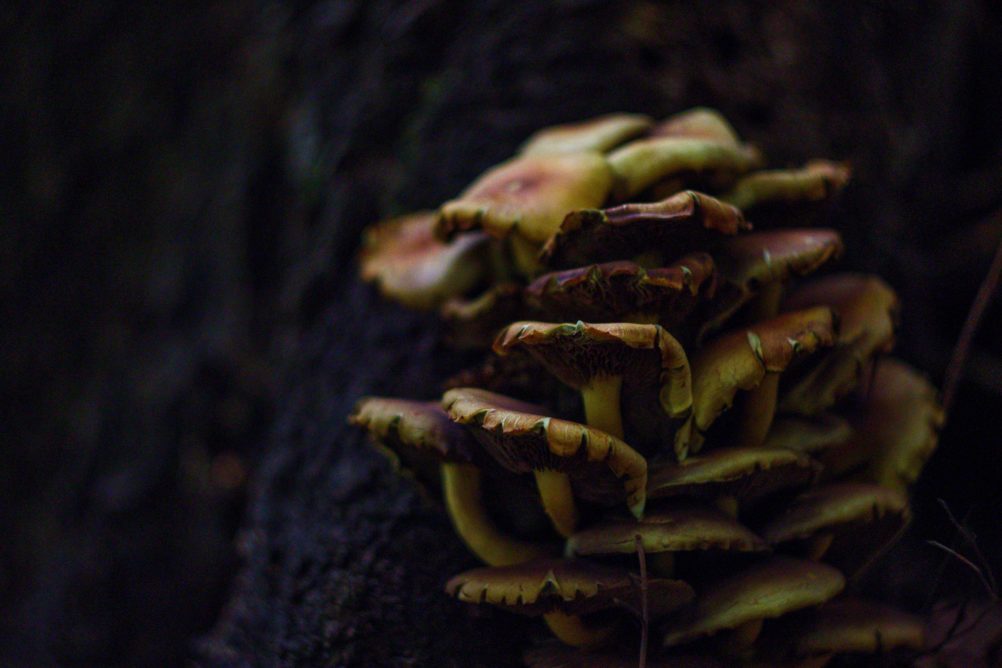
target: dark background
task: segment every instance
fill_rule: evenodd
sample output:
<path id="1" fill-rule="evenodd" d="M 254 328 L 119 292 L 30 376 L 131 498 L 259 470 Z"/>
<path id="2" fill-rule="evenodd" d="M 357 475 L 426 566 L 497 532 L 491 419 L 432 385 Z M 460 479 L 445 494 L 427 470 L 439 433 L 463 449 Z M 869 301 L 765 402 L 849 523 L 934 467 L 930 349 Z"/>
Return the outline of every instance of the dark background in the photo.
<path id="1" fill-rule="evenodd" d="M 855 178 L 834 215 L 848 245 L 844 266 L 880 272 L 900 291 L 905 306 L 898 353 L 940 381 L 959 329 L 1002 231 L 1002 6 L 993 2 L 722 2 L 696 6 L 649 2 L 392 1 L 143 3 L 92 0 L 79 3 L 37 2 L 0 8 L 0 156 L 0 378 L 3 463 L 0 467 L 0 661 L 3 665 L 217 663 L 361 665 L 457 665 L 511 662 L 520 626 L 504 617 L 472 619 L 438 593 L 445 576 L 471 563 L 441 517 L 343 425 L 353 400 L 365 392 L 434 397 L 439 379 L 462 362 L 438 344 L 434 321 L 382 303 L 355 280 L 359 229 L 382 216 L 441 203 L 542 125 L 623 109 L 662 116 L 699 104 L 717 107 L 778 166 L 823 156 L 852 162 Z M 1002 572 L 1002 531 L 997 523 L 999 417 L 1002 413 L 1002 320 L 994 307 L 980 333 L 942 444 L 917 490 L 918 515 L 911 547 L 884 585 L 912 604 L 976 589 L 970 574 L 920 541 L 956 538 L 935 499 L 968 520 L 998 574 Z"/>

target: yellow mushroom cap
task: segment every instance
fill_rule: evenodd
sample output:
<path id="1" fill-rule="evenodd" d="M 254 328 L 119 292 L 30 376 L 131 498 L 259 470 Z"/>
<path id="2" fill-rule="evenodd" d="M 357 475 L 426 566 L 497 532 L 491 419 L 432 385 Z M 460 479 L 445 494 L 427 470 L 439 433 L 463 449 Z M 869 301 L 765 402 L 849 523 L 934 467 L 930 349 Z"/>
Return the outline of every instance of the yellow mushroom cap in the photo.
<path id="1" fill-rule="evenodd" d="M 753 172 L 742 177 L 734 185 L 722 198 L 746 212 L 763 205 L 787 204 L 797 202 L 818 202 L 830 199 L 845 187 L 849 180 L 851 172 L 847 164 L 820 160 L 816 160 L 799 169 L 775 170 L 764 170 Z"/>
<path id="2" fill-rule="evenodd" d="M 488 604 L 526 615 L 540 615 L 555 610 L 571 614 L 583 615 L 615 607 L 624 607 L 634 610 L 641 609 L 641 585 L 639 577 L 625 570 L 600 565 L 577 559 L 546 559 L 499 567 L 483 567 L 464 572 L 450 579 L 445 588 L 447 593 L 463 602 L 475 604 Z M 695 594 L 689 585 L 679 580 L 652 578 L 647 583 L 648 604 L 654 606 L 660 614 L 666 614 L 688 604 Z"/>
<path id="3" fill-rule="evenodd" d="M 566 473 L 570 478 L 575 495 L 597 503 L 610 504 L 624 500 L 635 515 L 642 516 L 646 498 L 647 464 L 645 458 L 624 442 L 599 430 L 577 423 L 546 416 L 544 409 L 476 388 L 456 388 L 445 393 L 441 402 L 453 421 L 468 427 L 483 446 L 502 466 L 516 473 L 527 473 L 538 470 L 552 470 Z"/>
<path id="4" fill-rule="evenodd" d="M 530 243 L 540 245 L 558 230 L 563 219 L 570 212 L 582 208 L 597 207 L 604 203 L 612 184 L 612 174 L 604 156 L 595 152 L 533 155 L 514 158 L 487 171 L 457 198 L 444 204 L 439 211 L 438 227 L 447 236 L 463 230 L 482 229 L 495 238 L 504 238 L 513 234 Z"/>
<path id="5" fill-rule="evenodd" d="M 375 283 L 384 296 L 416 309 L 433 309 L 450 297 L 465 293 L 486 277 L 488 270 L 487 246 L 489 239 L 485 234 L 477 232 L 459 235 L 450 242 L 444 242 L 435 236 L 435 213 L 423 212 L 392 219 L 370 227 L 365 231 L 360 258 L 362 280 Z"/>
<path id="6" fill-rule="evenodd" d="M 656 124 L 649 132 L 650 137 L 684 137 L 716 141 L 721 143 L 739 145 L 740 140 L 736 132 L 729 122 L 718 111 L 704 107 L 697 107 L 674 115 Z"/>
<path id="7" fill-rule="evenodd" d="M 726 514 L 713 508 L 693 506 L 684 506 L 647 513 L 641 521 L 617 520 L 607 521 L 574 534 L 567 542 L 568 553 L 579 555 L 631 554 L 637 551 L 636 540 L 639 535 L 645 553 L 704 551 L 711 550 L 746 552 L 762 552 L 770 549 L 764 540 Z"/>
<path id="8" fill-rule="evenodd" d="M 697 595 L 695 612 L 690 619 L 667 625 L 663 644 L 669 647 L 738 627 L 750 622 L 778 617 L 804 608 L 819 605 L 839 594 L 845 586 L 845 578 L 838 570 L 825 564 L 782 557 L 773 557 L 707 587 Z"/>
<path id="9" fill-rule="evenodd" d="M 639 114 L 611 113 L 582 121 L 543 128 L 532 135 L 520 149 L 521 155 L 530 155 L 564 153 L 576 153 L 584 151 L 594 151 L 603 153 L 621 144 L 642 134 L 650 128 L 653 122 L 650 117 Z"/>
<path id="10" fill-rule="evenodd" d="M 474 445 L 465 431 L 450 420 L 449 416 L 437 403 L 378 397 L 366 397 L 359 400 L 349 418 L 350 424 L 364 428 L 376 442 L 399 455 L 409 451 L 441 460 L 469 463 L 473 461 Z"/>

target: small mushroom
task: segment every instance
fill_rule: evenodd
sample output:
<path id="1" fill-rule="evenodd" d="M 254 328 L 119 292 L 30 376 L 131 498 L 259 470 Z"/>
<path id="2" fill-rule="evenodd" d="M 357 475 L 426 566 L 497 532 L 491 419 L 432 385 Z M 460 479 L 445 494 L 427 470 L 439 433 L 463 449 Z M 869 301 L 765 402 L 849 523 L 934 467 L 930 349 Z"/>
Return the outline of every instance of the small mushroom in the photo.
<path id="1" fill-rule="evenodd" d="M 671 577 L 673 573 L 673 553 L 701 551 L 762 552 L 770 550 L 768 544 L 761 538 L 729 516 L 713 508 L 694 506 L 680 506 L 647 513 L 641 521 L 618 519 L 607 521 L 576 533 L 567 542 L 566 551 L 568 555 L 597 555 L 632 554 L 636 552 L 638 538 L 655 572 L 662 577 Z"/>
<path id="2" fill-rule="evenodd" d="M 848 420 L 831 413 L 822 413 L 816 416 L 810 417 L 791 415 L 776 417 L 770 429 L 763 447 L 787 449 L 817 457 L 828 451 L 844 445 L 853 437 L 854 430 Z"/>
<path id="3" fill-rule="evenodd" d="M 468 427 L 483 446 L 502 466 L 516 473 L 534 473 L 543 506 L 558 532 L 567 537 L 573 533 L 577 515 L 574 493 L 586 500 L 608 505 L 625 501 L 637 518 L 643 515 L 647 477 L 647 461 L 626 443 L 602 431 L 577 423 L 545 416 L 545 409 L 475 388 L 456 388 L 445 393 L 441 402 L 453 421 Z"/>
<path id="4" fill-rule="evenodd" d="M 787 170 L 764 170 L 751 173 L 739 179 L 731 189 L 720 198 L 747 212 L 763 205 L 826 201 L 842 190 L 849 180 L 851 172 L 847 164 L 818 160 L 808 163 L 804 168 Z"/>
<path id="5" fill-rule="evenodd" d="M 489 238 L 479 231 L 459 235 L 447 243 L 437 238 L 434 231 L 436 217 L 433 212 L 423 212 L 388 220 L 372 226 L 365 231 L 360 258 L 362 280 L 375 283 L 383 296 L 415 309 L 433 309 L 449 298 L 463 294 L 485 279 L 489 271 Z"/>
<path id="6" fill-rule="evenodd" d="M 568 214 L 560 224 L 558 231 L 544 244 L 539 260 L 550 267 L 576 267 L 598 262 L 636 259 L 643 254 L 645 266 L 662 266 L 694 250 L 711 249 L 721 237 L 734 235 L 750 227 L 739 210 L 710 196 L 692 191 L 683 191 L 658 202 L 625 204 L 605 209 L 581 208 Z"/>
<path id="7" fill-rule="evenodd" d="M 439 209 L 438 230 L 446 236 L 473 229 L 482 229 L 494 238 L 510 239 L 515 264 L 526 275 L 537 272 L 536 256 L 541 245 L 558 230 L 565 216 L 573 210 L 600 206 L 605 202 L 612 185 L 612 174 L 604 156 L 594 152 L 521 156 L 488 170 L 457 198 L 446 203 Z"/>
<path id="8" fill-rule="evenodd" d="M 540 276 L 525 289 L 525 298 L 535 311 L 547 314 L 554 319 L 583 320 L 590 322 L 631 322 L 656 323 L 668 329 L 680 325 L 698 304 L 712 296 L 715 288 L 715 274 L 713 259 L 706 253 L 695 253 L 686 256 L 667 267 L 646 269 L 628 260 L 591 265 Z"/>
<path id="9" fill-rule="evenodd" d="M 718 111 L 704 107 L 698 107 L 674 115 L 654 125 L 649 132 L 649 137 L 682 137 L 709 140 L 736 146 L 740 146 L 740 140 L 736 132 L 729 122 Z"/>
<path id="10" fill-rule="evenodd" d="M 768 392 L 759 394 L 755 412 L 745 411 L 736 444 L 752 446 L 763 443 L 773 417 L 778 376 L 795 360 L 832 344 L 834 337 L 833 313 L 825 306 L 785 314 L 752 325 L 745 329 L 726 334 L 710 342 L 693 361 L 693 413 L 676 435 L 675 450 L 681 461 L 691 450 L 699 452 L 708 429 L 722 412 L 731 406 L 739 390 L 749 391 L 765 384 Z"/>
<path id="11" fill-rule="evenodd" d="M 659 325 L 624 323 L 592 324 L 562 324 L 525 321 L 511 324 L 499 334 L 493 349 L 500 356 L 515 350 L 526 350 L 564 383 L 581 392 L 587 423 L 619 438 L 624 436 L 623 408 L 625 396 L 630 405 L 643 406 L 653 400 L 666 418 L 686 417 L 692 405 L 690 370 L 685 352 L 680 343 Z M 657 438 L 657 432 L 649 429 L 633 429 L 630 436 L 646 435 Z"/>
<path id="12" fill-rule="evenodd" d="M 793 500 L 782 513 L 768 522 L 759 533 L 771 544 L 788 549 L 798 549 L 811 559 L 822 559 L 847 573 L 855 573 L 868 564 L 901 533 L 910 521 L 910 511 L 906 494 L 872 484 L 841 482 L 831 483 L 805 491 Z"/>
<path id="13" fill-rule="evenodd" d="M 886 283 L 877 277 L 858 274 L 837 274 L 805 285 L 794 292 L 784 301 L 783 308 L 787 310 L 800 309 L 823 304 L 832 308 L 839 318 L 839 332 L 834 347 L 801 375 L 789 388 L 785 388 L 780 403 L 780 411 L 807 415 L 813 415 L 831 406 L 857 386 L 867 368 L 877 355 L 889 352 L 893 347 L 896 321 L 899 306 L 896 294 Z"/>
<path id="14" fill-rule="evenodd" d="M 573 153 L 592 151 L 603 153 L 646 132 L 654 124 L 650 117 L 638 114 L 614 113 L 593 118 L 586 121 L 548 127 L 534 133 L 519 150 L 522 155 Z"/>
<path id="15" fill-rule="evenodd" d="M 493 565 L 507 565 L 552 554 L 553 546 L 529 543 L 507 535 L 494 524 L 483 505 L 481 471 L 474 463 L 474 446 L 465 430 L 456 426 L 437 404 L 397 399 L 368 397 L 359 401 L 349 419 L 350 424 L 366 429 L 373 440 L 388 451 L 394 453 L 405 463 L 425 458 L 440 461 L 443 494 L 449 515 L 456 532 L 475 555 L 486 563 Z"/>
<path id="16" fill-rule="evenodd" d="M 764 620 L 780 617 L 798 610 L 819 605 L 839 594 L 845 586 L 845 578 L 839 571 L 825 564 L 782 557 L 773 557 L 712 585 L 697 594 L 695 612 L 692 618 L 667 625 L 663 643 L 666 648 L 727 631 L 736 631 L 738 636 L 731 649 L 740 649 L 751 644 L 757 636 Z"/>
<path id="17" fill-rule="evenodd" d="M 820 467 L 807 455 L 784 449 L 760 447 L 756 448 L 723 448 L 687 458 L 681 463 L 661 463 L 651 466 L 648 484 L 648 497 L 652 499 L 689 497 L 714 500 L 734 517 L 739 505 L 752 504 L 765 497 L 782 490 L 791 490 L 811 484 L 817 476 Z"/>
<path id="18" fill-rule="evenodd" d="M 514 612 L 532 616 L 542 615 L 556 636 L 566 644 L 576 646 L 593 646 L 607 641 L 614 630 L 610 627 L 591 627 L 579 616 L 619 607 L 634 610 L 640 610 L 642 592 L 640 579 L 627 571 L 594 564 L 581 560 L 536 560 L 512 566 L 474 569 L 453 577 L 446 585 L 446 592 L 460 601 L 477 605 L 489 604 Z M 656 614 L 667 614 L 689 603 L 693 597 L 693 589 L 683 581 L 653 578 L 647 581 L 648 602 Z"/>

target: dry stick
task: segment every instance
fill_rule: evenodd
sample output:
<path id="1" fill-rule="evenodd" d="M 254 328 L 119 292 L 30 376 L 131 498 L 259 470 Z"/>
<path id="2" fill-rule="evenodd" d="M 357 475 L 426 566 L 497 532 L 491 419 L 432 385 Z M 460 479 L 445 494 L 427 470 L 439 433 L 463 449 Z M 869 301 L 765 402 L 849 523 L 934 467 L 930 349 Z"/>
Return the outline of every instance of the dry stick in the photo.
<path id="1" fill-rule="evenodd" d="M 981 568 L 957 551 L 935 540 L 928 540 L 927 543 L 946 552 L 968 567 L 977 574 L 979 579 L 989 594 L 993 601 L 998 598 L 984 574 Z"/>
<path id="2" fill-rule="evenodd" d="M 1002 240 L 1000 240 L 987 275 L 981 285 L 965 321 L 945 374 L 943 398 L 944 413 L 949 416 L 951 406 L 956 394 L 965 364 L 976 333 L 986 310 L 992 299 L 1002 276 Z"/>
<path id="3" fill-rule="evenodd" d="M 639 668 L 645 668 L 647 655 L 648 635 L 649 620 L 648 613 L 648 583 L 645 552 L 643 546 L 641 535 L 637 534 L 635 540 L 640 567 L 641 583 L 641 616 L 642 628 L 639 660 L 638 664 Z"/>
<path id="4" fill-rule="evenodd" d="M 973 551 L 989 583 L 994 599 L 998 599 L 998 586 L 991 565 L 977 543 L 977 538 L 966 525 L 966 523 L 959 522 L 950 509 L 946 501 L 940 498 L 938 502 L 947 514 L 949 520 Z"/>

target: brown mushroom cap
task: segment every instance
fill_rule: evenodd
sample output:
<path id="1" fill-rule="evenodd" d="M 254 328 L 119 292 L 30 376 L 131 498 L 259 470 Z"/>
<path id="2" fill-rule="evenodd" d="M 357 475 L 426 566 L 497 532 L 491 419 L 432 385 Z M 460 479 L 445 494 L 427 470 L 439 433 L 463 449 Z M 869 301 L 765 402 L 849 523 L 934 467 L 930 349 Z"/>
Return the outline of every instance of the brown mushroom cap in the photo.
<path id="1" fill-rule="evenodd" d="M 534 133 L 519 150 L 522 155 L 565 153 L 575 153 L 585 151 L 605 152 L 644 133 L 654 123 L 650 117 L 639 114 L 611 113 L 584 121 L 548 127 Z"/>
<path id="2" fill-rule="evenodd" d="M 436 215 L 432 212 L 423 212 L 388 220 L 372 226 L 365 231 L 360 259 L 362 280 L 375 283 L 384 296 L 416 309 L 433 309 L 450 297 L 466 293 L 488 274 L 488 236 L 477 232 L 459 235 L 448 244 L 437 238 L 434 231 Z"/>
<path id="3" fill-rule="evenodd" d="M 412 458 L 415 454 L 430 457 L 440 461 L 473 462 L 474 446 L 468 433 L 452 421 L 444 410 L 436 403 L 377 397 L 365 397 L 358 401 L 349 419 L 349 423 L 366 429 L 372 438 L 391 452 L 406 459 Z"/>
<path id="4" fill-rule="evenodd" d="M 736 498 L 739 502 L 750 503 L 781 490 L 806 486 L 816 478 L 820 467 L 808 455 L 784 449 L 760 447 L 756 448 L 723 448 L 688 458 L 680 463 L 662 463 L 651 466 L 648 485 L 648 498 L 684 497 L 713 498 L 724 495 Z"/>
<path id="5" fill-rule="evenodd" d="M 627 260 L 586 266 L 540 276 L 526 288 L 526 298 L 535 310 L 557 320 L 583 320 L 591 322 L 643 321 L 657 323 L 669 328 L 683 322 L 697 304 L 713 294 L 715 283 L 714 262 L 707 253 L 693 253 L 666 267 L 647 269 Z"/>
<path id="6" fill-rule="evenodd" d="M 787 170 L 764 170 L 751 173 L 739 179 L 732 189 L 721 197 L 746 212 L 758 206 L 779 203 L 804 202 L 816 202 L 830 199 L 840 191 L 848 183 L 851 172 L 847 164 L 820 160 L 809 162 L 804 168 Z"/>
<path id="7" fill-rule="evenodd" d="M 654 125 L 649 132 L 649 137 L 684 137 L 716 141 L 721 143 L 739 145 L 740 140 L 736 132 L 729 122 L 717 111 L 709 108 L 698 107 L 674 115 Z"/>
<path id="8" fill-rule="evenodd" d="M 559 229 L 561 222 L 568 212 L 603 204 L 612 184 L 612 174 L 604 157 L 600 153 L 582 152 L 581 153 L 520 156 L 488 170 L 457 198 L 444 204 L 439 211 L 438 226 L 446 236 L 465 230 L 481 228 L 493 237 L 504 238 L 513 233 L 532 244 L 541 244 Z"/>
<path id="9" fill-rule="evenodd" d="M 646 497 L 647 463 L 642 456 L 621 440 L 582 424 L 545 416 L 545 409 L 476 388 L 456 388 L 445 393 L 441 402 L 453 421 L 469 427 L 476 438 L 501 465 L 515 473 L 527 473 L 538 470 L 562 471 L 570 477 L 576 495 L 594 502 L 608 504 L 619 502 L 625 498 L 630 509 L 638 516 L 642 515 Z"/>
<path id="10" fill-rule="evenodd" d="M 774 557 L 714 584 L 697 595 L 695 612 L 691 619 L 668 626 L 664 637 L 664 646 L 673 646 L 717 633 L 724 630 L 735 629 L 747 623 L 774 618 L 808 607 L 819 605 L 839 594 L 845 586 L 845 578 L 839 571 L 825 564 L 782 557 Z"/>
<path id="11" fill-rule="evenodd" d="M 847 443 L 853 436 L 854 430 L 848 420 L 831 413 L 823 413 L 812 417 L 792 415 L 779 416 L 773 423 L 763 446 L 773 448 L 783 448 L 815 456 L 829 450 L 836 450 Z"/>
<path id="12" fill-rule="evenodd" d="M 739 390 L 750 390 L 758 386 L 768 373 L 781 373 L 796 359 L 812 353 L 819 348 L 831 345 L 834 339 L 834 323 L 832 311 L 826 307 L 817 307 L 783 315 L 756 323 L 747 328 L 724 335 L 708 343 L 693 362 L 693 412 L 685 428 L 680 429 L 676 437 L 676 451 L 682 459 L 690 448 L 697 451 L 702 443 L 704 434 L 723 411 L 730 407 Z"/>
<path id="13" fill-rule="evenodd" d="M 831 654 L 851 653 L 870 654 L 902 649 L 921 650 L 925 643 L 925 621 L 919 617 L 879 603 L 852 598 L 844 598 L 831 601 L 816 609 L 796 614 L 775 623 L 762 637 L 760 646 L 768 648 L 767 652 L 778 654 L 777 649 L 782 648 L 785 655 L 798 657 Z"/>
<path id="14" fill-rule="evenodd" d="M 599 262 L 629 259 L 641 254 L 658 253 L 664 262 L 670 262 L 693 250 L 712 246 L 715 237 L 730 235 L 749 228 L 740 210 L 707 195 L 685 190 L 659 202 L 622 205 L 602 210 L 580 207 L 567 215 L 559 226 L 559 230 L 547 241 L 540 255 L 542 263 L 554 267 L 574 267 Z"/>
<path id="15" fill-rule="evenodd" d="M 747 552 L 761 552 L 770 549 L 764 540 L 729 516 L 718 510 L 706 507 L 688 506 L 650 512 L 640 521 L 618 520 L 608 521 L 574 534 L 567 542 L 568 554 L 583 555 L 631 554 L 637 551 L 636 539 L 639 535 L 645 552 L 651 554 L 665 552 L 680 552 L 713 550 Z"/>
<path id="16" fill-rule="evenodd" d="M 895 328 L 899 303 L 895 293 L 886 283 L 877 277 L 858 274 L 837 274 L 802 286 L 786 299 L 783 306 L 787 310 L 800 309 L 816 305 L 828 305 L 838 316 L 840 325 L 835 347 L 815 364 L 789 388 L 784 389 L 779 408 L 785 412 L 812 415 L 831 406 L 840 398 L 856 387 L 866 367 L 877 354 L 889 352 L 893 348 Z"/>
<path id="17" fill-rule="evenodd" d="M 854 572 L 893 540 L 908 523 L 911 515 L 906 494 L 872 484 L 845 482 L 828 484 L 807 490 L 794 499 L 781 514 L 767 523 L 759 533 L 770 543 L 778 546 L 805 545 L 812 539 L 828 535 L 834 538 L 823 558 L 848 572 Z"/>
<path id="18" fill-rule="evenodd" d="M 577 559 L 545 559 L 510 566 L 479 568 L 464 572 L 450 579 L 445 588 L 447 593 L 466 603 L 495 605 L 517 613 L 535 616 L 555 610 L 576 615 L 583 615 L 615 607 L 626 607 L 638 611 L 641 606 L 641 590 L 639 578 L 627 571 L 591 563 Z M 679 580 L 652 578 L 647 582 L 648 602 L 662 615 L 688 604 L 695 594 L 689 585 Z"/>

